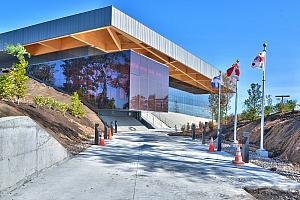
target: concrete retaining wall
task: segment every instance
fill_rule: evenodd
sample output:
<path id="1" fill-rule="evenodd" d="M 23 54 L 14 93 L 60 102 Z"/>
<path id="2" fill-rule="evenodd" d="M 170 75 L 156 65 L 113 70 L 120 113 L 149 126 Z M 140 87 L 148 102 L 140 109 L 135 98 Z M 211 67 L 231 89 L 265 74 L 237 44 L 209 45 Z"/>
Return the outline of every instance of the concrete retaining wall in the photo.
<path id="1" fill-rule="evenodd" d="M 25 116 L 18 116 L 16 117 L 8 117 L 0 118 L 0 191 L 8 191 L 12 190 L 19 185 L 24 183 L 29 179 L 38 174 L 38 172 L 68 158 L 68 151 L 55 139 L 44 130 L 37 125 L 33 120 Z"/>

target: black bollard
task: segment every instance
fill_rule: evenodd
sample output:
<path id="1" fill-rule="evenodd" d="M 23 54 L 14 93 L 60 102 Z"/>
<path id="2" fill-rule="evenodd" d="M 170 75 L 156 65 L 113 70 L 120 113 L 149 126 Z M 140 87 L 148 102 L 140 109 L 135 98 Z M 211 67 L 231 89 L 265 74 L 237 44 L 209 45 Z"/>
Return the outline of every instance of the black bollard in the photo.
<path id="1" fill-rule="evenodd" d="M 242 158 L 245 163 L 249 163 L 249 138 L 250 134 L 249 132 L 245 132 L 243 133 L 242 146 Z"/>
<path id="2" fill-rule="evenodd" d="M 222 145 L 221 147 L 222 143 L 222 134 L 221 127 L 218 131 L 218 138 L 217 143 L 218 141 L 217 146 L 217 151 L 221 151 L 222 149 Z"/>
<path id="3" fill-rule="evenodd" d="M 192 131 L 192 140 L 195 140 L 196 135 L 195 134 L 195 130 L 196 128 L 194 122 L 191 127 Z"/>
<path id="4" fill-rule="evenodd" d="M 117 120 L 115 120 L 115 130 L 114 130 L 116 134 L 117 132 Z"/>
<path id="5" fill-rule="evenodd" d="M 108 127 L 107 129 L 108 126 L 106 122 L 104 125 L 104 139 L 108 139 Z"/>
<path id="6" fill-rule="evenodd" d="M 202 136 L 202 144 L 205 144 L 205 140 L 204 136 L 208 131 L 208 122 L 205 122 L 205 125 L 203 129 Z"/>
<path id="7" fill-rule="evenodd" d="M 99 124 L 95 124 L 95 145 L 98 145 L 99 143 Z"/>
<path id="8" fill-rule="evenodd" d="M 111 132 L 111 136 L 113 136 L 114 131 L 113 126 L 113 122 L 112 120 L 110 124 Z"/>

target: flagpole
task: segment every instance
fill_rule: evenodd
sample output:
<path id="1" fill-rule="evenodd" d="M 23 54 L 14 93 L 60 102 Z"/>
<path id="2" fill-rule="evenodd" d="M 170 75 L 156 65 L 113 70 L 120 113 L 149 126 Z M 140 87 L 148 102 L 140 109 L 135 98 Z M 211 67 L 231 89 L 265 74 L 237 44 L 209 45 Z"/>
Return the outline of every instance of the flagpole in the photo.
<path id="1" fill-rule="evenodd" d="M 262 83 L 262 104 L 261 123 L 261 132 L 260 145 L 260 149 L 258 151 L 259 155 L 263 157 L 268 157 L 268 153 L 263 147 L 264 128 L 264 120 L 265 102 L 265 84 L 266 80 L 265 79 L 266 75 L 265 71 L 266 67 L 266 49 L 267 45 L 265 42 L 263 45 L 264 49 L 263 51 L 265 52 L 264 59 L 264 63 L 262 69 L 263 71 L 262 76 L 263 74 Z"/>
<path id="2" fill-rule="evenodd" d="M 236 78 L 235 93 L 235 114 L 234 129 L 234 139 L 233 146 L 236 146 L 238 142 L 237 139 L 237 112 L 238 96 L 238 80 L 239 82 L 238 78 Z M 237 60 L 236 63 L 239 64 L 239 60 Z"/>
<path id="3" fill-rule="evenodd" d="M 221 110 L 221 90 L 222 80 L 221 71 L 219 71 L 220 81 L 219 87 L 218 90 L 218 98 L 219 96 L 218 101 L 218 120 L 217 135 L 217 143 L 218 141 L 217 147 L 217 151 L 221 151 L 221 145 L 220 130 L 220 126 Z"/>

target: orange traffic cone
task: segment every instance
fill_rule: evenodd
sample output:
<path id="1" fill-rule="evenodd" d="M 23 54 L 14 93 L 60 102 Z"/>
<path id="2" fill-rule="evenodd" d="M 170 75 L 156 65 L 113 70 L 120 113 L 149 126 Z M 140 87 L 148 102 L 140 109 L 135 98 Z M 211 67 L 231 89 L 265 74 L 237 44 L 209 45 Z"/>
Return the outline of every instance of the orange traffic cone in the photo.
<path id="1" fill-rule="evenodd" d="M 101 146 L 105 146 L 105 143 L 103 134 L 102 131 L 100 137 L 100 141 L 99 145 Z"/>
<path id="2" fill-rule="evenodd" d="M 112 131 L 110 127 L 108 130 L 108 140 L 112 140 Z"/>
<path id="3" fill-rule="evenodd" d="M 215 152 L 213 141 L 213 139 L 211 136 L 211 140 L 209 146 L 208 152 Z"/>
<path id="4" fill-rule="evenodd" d="M 238 165 L 242 165 L 246 164 L 243 162 L 240 148 L 240 147 L 239 143 L 237 146 L 236 157 L 235 155 L 235 160 L 232 161 L 233 164 Z"/>

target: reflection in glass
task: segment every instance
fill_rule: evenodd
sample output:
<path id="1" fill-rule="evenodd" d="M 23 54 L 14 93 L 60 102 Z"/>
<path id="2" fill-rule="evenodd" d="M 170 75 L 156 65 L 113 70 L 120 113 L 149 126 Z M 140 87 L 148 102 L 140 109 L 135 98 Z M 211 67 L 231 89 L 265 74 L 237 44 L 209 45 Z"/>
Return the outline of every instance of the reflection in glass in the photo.
<path id="1" fill-rule="evenodd" d="M 62 90 L 70 94 L 71 94 L 76 90 L 84 102 L 93 108 L 98 109 L 128 109 L 129 107 L 128 100 L 129 102 L 129 67 L 130 51 L 119 52 L 87 57 L 83 57 L 65 60 L 54 61 L 42 64 L 32 65 L 28 67 L 28 75 Z"/>
<path id="2" fill-rule="evenodd" d="M 94 109 L 128 109 L 137 110 L 168 111 L 168 82 L 169 72 L 167 67 L 148 58 L 131 51 L 123 51 L 92 56 L 82 57 L 70 59 L 53 61 L 45 63 L 32 65 L 28 66 L 28 75 L 64 91 L 70 94 L 77 91 L 84 103 Z"/>
<path id="3" fill-rule="evenodd" d="M 169 68 L 153 60 L 141 55 L 131 51 L 130 68 L 130 109 L 139 110 L 146 110 L 162 112 L 168 112 L 168 96 L 169 74 Z"/>
<path id="4" fill-rule="evenodd" d="M 169 107 L 168 111 L 171 112 L 181 113 L 189 115 L 201 117 L 205 118 L 209 118 L 211 117 L 209 112 L 208 101 L 208 95 L 206 94 L 194 94 L 170 87 L 169 88 Z"/>

